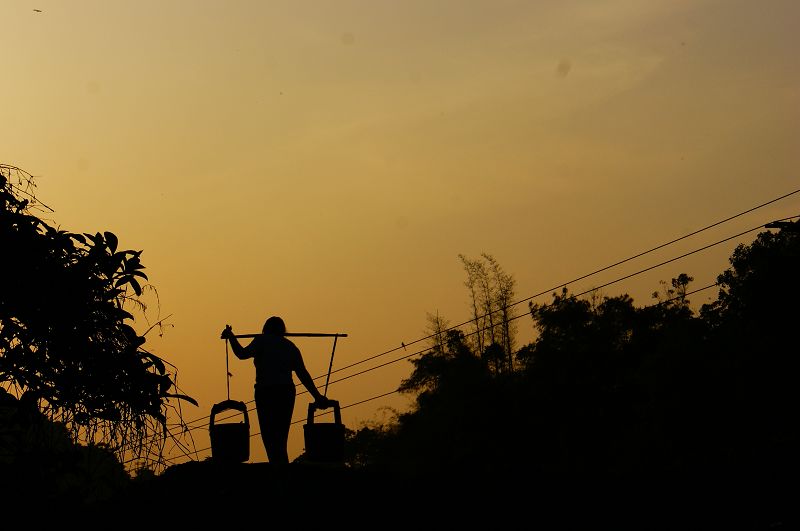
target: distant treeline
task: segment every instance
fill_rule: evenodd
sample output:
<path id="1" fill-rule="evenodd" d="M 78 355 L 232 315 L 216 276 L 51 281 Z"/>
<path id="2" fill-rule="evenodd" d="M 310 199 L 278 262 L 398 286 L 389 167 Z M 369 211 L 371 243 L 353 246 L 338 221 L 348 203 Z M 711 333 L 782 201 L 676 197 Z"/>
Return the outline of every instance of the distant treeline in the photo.
<path id="1" fill-rule="evenodd" d="M 742 480 L 771 485 L 797 477 L 800 436 L 798 429 L 800 290 L 800 237 L 794 225 L 783 230 L 761 232 L 751 244 L 738 246 L 730 258 L 730 268 L 718 275 L 718 299 L 693 312 L 687 296 L 692 278 L 684 273 L 664 284 L 655 304 L 638 307 L 628 295 L 578 298 L 565 289 L 546 304 L 531 304 L 529 308 L 537 339 L 508 354 L 502 343 L 490 342 L 478 350 L 474 336 L 452 328 L 443 332 L 439 317 L 431 320 L 440 331 L 430 350 L 414 360 L 414 372 L 401 386 L 402 391 L 416 395 L 415 407 L 383 425 L 366 426 L 347 434 L 348 461 L 355 466 L 379 468 L 401 477 L 420 477 L 434 472 L 450 476 L 568 480 L 652 480 L 656 478 L 709 481 Z"/>

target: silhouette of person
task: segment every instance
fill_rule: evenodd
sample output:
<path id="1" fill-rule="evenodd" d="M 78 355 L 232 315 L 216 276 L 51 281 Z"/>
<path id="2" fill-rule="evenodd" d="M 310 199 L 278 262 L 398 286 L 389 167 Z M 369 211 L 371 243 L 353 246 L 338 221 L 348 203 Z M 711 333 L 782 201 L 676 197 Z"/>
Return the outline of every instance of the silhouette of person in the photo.
<path id="1" fill-rule="evenodd" d="M 300 350 L 294 343 L 285 337 L 286 329 L 285 323 L 280 317 L 272 316 L 266 320 L 261 335 L 257 336 L 246 346 L 242 346 L 234 334 L 230 325 L 226 325 L 220 337 L 229 342 L 236 357 L 243 360 L 252 358 L 256 371 L 254 395 L 261 434 L 269 462 L 275 464 L 289 464 L 287 446 L 289 433 L 296 397 L 296 387 L 292 377 L 293 371 L 315 400 L 315 406 L 320 409 L 326 409 L 334 405 L 333 401 L 321 394 L 305 366 Z"/>

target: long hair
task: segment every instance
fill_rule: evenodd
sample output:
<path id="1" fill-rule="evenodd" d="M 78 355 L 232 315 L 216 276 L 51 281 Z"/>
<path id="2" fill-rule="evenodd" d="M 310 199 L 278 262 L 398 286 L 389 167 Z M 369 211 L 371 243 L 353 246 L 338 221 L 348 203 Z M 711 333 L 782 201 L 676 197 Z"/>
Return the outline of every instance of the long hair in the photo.
<path id="1" fill-rule="evenodd" d="M 274 335 L 281 336 L 285 335 L 286 331 L 286 327 L 284 322 L 281 317 L 273 316 L 267 319 L 262 329 L 262 333 L 266 334 L 270 334 Z"/>

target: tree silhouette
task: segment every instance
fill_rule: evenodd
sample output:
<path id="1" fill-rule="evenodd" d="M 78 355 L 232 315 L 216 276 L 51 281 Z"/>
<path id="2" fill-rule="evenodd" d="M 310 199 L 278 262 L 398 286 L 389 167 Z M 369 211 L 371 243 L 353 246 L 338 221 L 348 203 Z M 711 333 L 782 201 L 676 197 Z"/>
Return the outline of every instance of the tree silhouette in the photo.
<path id="1" fill-rule="evenodd" d="M 595 479 L 641 482 L 679 479 L 686 488 L 707 484 L 743 496 L 779 499 L 777 489 L 800 472 L 797 450 L 800 440 L 796 411 L 798 402 L 797 303 L 800 298 L 800 237 L 794 229 L 760 233 L 751 244 L 739 246 L 731 257 L 731 268 L 719 275 L 719 299 L 693 312 L 688 296 L 692 277 L 684 273 L 665 283 L 656 304 L 637 306 L 628 294 L 581 299 L 564 289 L 548 303 L 529 305 L 537 340 L 515 351 L 519 371 L 497 374 L 458 330 L 448 330 L 446 342 L 437 333 L 431 350 L 411 360 L 415 369 L 399 390 L 418 395 L 414 407 L 381 428 L 372 427 L 369 433 L 354 432 L 349 442 L 368 441 L 371 458 L 360 460 L 403 475 L 414 471 L 421 485 L 429 475 L 445 474 L 485 485 L 500 484 L 507 480 L 536 482 L 540 485 Z"/>
<path id="2" fill-rule="evenodd" d="M 147 308 L 140 298 L 147 277 L 140 259 L 142 251 L 118 250 L 118 238 L 111 232 L 78 234 L 55 228 L 32 212 L 46 208 L 35 199 L 33 177 L 25 171 L 10 165 L 0 165 L 0 244 L 4 257 L 0 265 L 0 385 L 12 394 L 34 404 L 51 421 L 61 423 L 74 442 L 102 444 L 120 460 L 138 458 L 157 465 L 163 463 L 162 452 L 167 437 L 180 436 L 167 429 L 167 413 L 173 409 L 181 420 L 180 402 L 185 400 L 197 405 L 192 398 L 177 391 L 175 368 L 143 347 L 146 339 L 132 327 L 134 316 L 127 308 L 142 312 Z"/>
<path id="3" fill-rule="evenodd" d="M 719 295 L 716 301 L 701 308 L 701 314 L 710 327 L 709 348 L 718 361 L 714 382 L 718 388 L 717 394 L 725 397 L 723 416 L 719 421 L 718 441 L 721 456 L 718 467 L 726 467 L 734 463 L 742 474 L 756 475 L 759 480 L 769 483 L 788 481 L 800 472 L 800 460 L 797 454 L 800 432 L 796 417 L 799 402 L 797 376 L 800 372 L 800 360 L 798 356 L 798 334 L 800 287 L 800 234 L 796 229 L 800 224 L 796 221 L 776 232 L 762 231 L 751 244 L 738 246 L 730 258 L 731 267 L 718 276 Z"/>
<path id="4" fill-rule="evenodd" d="M 488 253 L 482 253 L 479 259 L 470 259 L 461 253 L 459 256 L 467 276 L 465 284 L 469 291 L 474 330 L 469 339 L 475 351 L 486 358 L 495 372 L 514 371 L 514 348 L 515 324 L 511 306 L 514 296 L 515 279 L 502 268 L 494 257 Z"/>

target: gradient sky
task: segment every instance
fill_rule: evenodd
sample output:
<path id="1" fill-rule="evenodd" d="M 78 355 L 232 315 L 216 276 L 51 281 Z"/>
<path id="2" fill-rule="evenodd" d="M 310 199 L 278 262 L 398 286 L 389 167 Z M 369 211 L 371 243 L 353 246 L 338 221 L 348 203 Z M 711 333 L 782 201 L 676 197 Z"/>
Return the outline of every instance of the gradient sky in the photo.
<path id="1" fill-rule="evenodd" d="M 113 231 L 124 248 L 139 249 L 168 324 L 162 338 L 152 331 L 145 346 L 178 367 L 180 388 L 201 402 L 184 408 L 185 420 L 207 417 L 213 404 L 226 398 L 225 349 L 218 335 L 227 322 L 239 333 L 255 333 L 270 314 L 283 316 L 291 332 L 347 332 L 337 345 L 334 370 L 427 336 L 426 313 L 438 313 L 455 325 L 470 319 L 460 255 L 492 254 L 516 280 L 519 301 L 800 188 L 800 41 L 800 4 L 795 0 L 380 1 L 1 0 L 0 162 L 21 167 L 36 176 L 38 198 L 53 208 L 52 223 L 72 232 Z M 371 397 L 394 391 L 412 367 L 404 360 L 331 385 L 327 395 L 341 401 L 343 422 L 352 429 L 408 405 L 408 396 Z M 578 293 L 775 219 L 800 214 L 800 193 L 677 244 L 569 286 Z M 686 271 L 700 288 L 713 282 L 737 243 L 752 241 L 754 233 L 603 289 L 603 295 L 631 294 L 638 305 L 650 304 L 660 282 Z M 310 372 L 324 388 L 332 344 L 330 339 L 298 339 Z M 253 368 L 231 356 L 231 399 L 252 400 Z M 419 343 L 351 369 L 355 373 L 424 348 Z M 290 459 L 303 452 L 303 433 L 298 423 L 290 435 Z M 519 345 L 534 338 L 530 319 L 518 318 Z M 251 439 L 251 461 L 266 460 L 260 438 Z M 207 429 L 194 431 L 197 449 L 209 448 Z M 299 395 L 294 418 L 304 419 L 308 394 Z M 692 298 L 696 306 L 716 296 L 710 289 Z M 150 295 L 151 319 L 159 308 Z"/>

